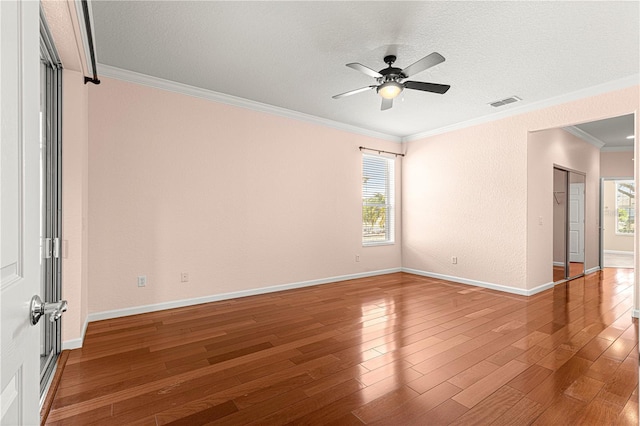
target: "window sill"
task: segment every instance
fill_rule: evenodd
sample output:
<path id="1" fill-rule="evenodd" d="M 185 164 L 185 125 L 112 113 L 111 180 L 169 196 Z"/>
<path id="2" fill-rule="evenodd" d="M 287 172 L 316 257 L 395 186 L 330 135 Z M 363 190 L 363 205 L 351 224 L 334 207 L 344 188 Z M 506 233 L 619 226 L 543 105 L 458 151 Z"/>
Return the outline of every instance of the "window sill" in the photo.
<path id="1" fill-rule="evenodd" d="M 384 246 L 395 245 L 395 242 L 394 242 L 382 241 L 384 242 L 378 242 L 364 243 L 363 242 L 362 247 L 367 247 Z"/>

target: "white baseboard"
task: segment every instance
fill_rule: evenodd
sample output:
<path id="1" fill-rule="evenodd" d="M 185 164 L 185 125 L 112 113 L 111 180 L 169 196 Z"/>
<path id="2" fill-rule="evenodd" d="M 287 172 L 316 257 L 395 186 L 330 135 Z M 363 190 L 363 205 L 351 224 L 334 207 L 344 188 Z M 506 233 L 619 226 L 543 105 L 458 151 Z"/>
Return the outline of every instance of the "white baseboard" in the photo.
<path id="1" fill-rule="evenodd" d="M 563 262 L 558 262 L 554 261 L 553 263 L 553 267 L 554 266 L 564 267 L 565 265 L 565 263 Z"/>
<path id="2" fill-rule="evenodd" d="M 164 310 L 218 301 L 263 294 L 330 283 L 393 273 L 397 272 L 401 272 L 401 268 L 391 268 L 393 269 L 380 270 L 346 275 L 306 281 L 260 288 L 193 298 L 127 308 L 100 312 L 90 314 L 88 318 L 89 322 Z"/>
<path id="3" fill-rule="evenodd" d="M 611 250 L 604 250 L 603 252 L 606 254 L 614 254 L 629 255 L 633 255 L 634 253 L 633 251 L 629 251 Z"/>
<path id="4" fill-rule="evenodd" d="M 62 342 L 62 350 L 70 350 L 77 349 L 82 347 L 87 328 L 88 327 L 89 317 L 86 317 L 84 323 L 83 328 L 81 333 L 81 337 L 74 339 L 67 340 Z"/>
<path id="5" fill-rule="evenodd" d="M 403 272 L 450 281 L 458 283 L 481 287 L 508 293 L 526 296 L 530 296 L 554 287 L 554 283 L 552 282 L 541 285 L 532 289 L 521 289 L 497 284 L 474 280 L 430 272 L 408 268 L 402 268 Z"/>
<path id="6" fill-rule="evenodd" d="M 640 309 L 633 309 L 632 313 L 632 317 L 636 318 L 640 318 Z"/>
<path id="7" fill-rule="evenodd" d="M 531 296 L 554 287 L 554 282 L 547 283 L 531 289 L 523 289 L 475 280 L 407 268 L 393 268 L 332 277 L 260 288 L 219 294 L 195 298 L 179 300 L 107 311 L 92 313 L 85 319 L 81 337 L 62 342 L 62 349 L 76 349 L 82 347 L 88 324 L 90 322 L 164 310 L 218 301 L 263 294 L 336 282 L 369 277 L 399 272 L 403 272 L 465 284 L 504 292 L 518 295 Z M 601 268 L 597 267 L 589 269 L 586 273 L 595 272 Z M 634 310 L 634 317 L 638 317 L 639 310 Z"/>

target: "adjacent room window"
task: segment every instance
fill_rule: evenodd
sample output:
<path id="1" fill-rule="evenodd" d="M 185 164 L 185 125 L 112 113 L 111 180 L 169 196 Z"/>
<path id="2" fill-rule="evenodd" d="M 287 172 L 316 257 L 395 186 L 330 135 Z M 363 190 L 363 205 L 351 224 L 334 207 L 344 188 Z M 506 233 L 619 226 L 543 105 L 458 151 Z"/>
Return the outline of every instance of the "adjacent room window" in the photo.
<path id="1" fill-rule="evenodd" d="M 617 218 L 616 233 L 621 234 L 633 234 L 635 230 L 635 185 L 633 180 L 626 180 L 622 181 L 616 181 L 616 214 Z"/>
<path id="2" fill-rule="evenodd" d="M 394 242 L 394 216 L 395 212 L 394 203 L 394 174 L 395 159 L 387 158 L 382 156 L 363 154 L 362 183 L 362 241 L 364 245 L 388 244 Z"/>

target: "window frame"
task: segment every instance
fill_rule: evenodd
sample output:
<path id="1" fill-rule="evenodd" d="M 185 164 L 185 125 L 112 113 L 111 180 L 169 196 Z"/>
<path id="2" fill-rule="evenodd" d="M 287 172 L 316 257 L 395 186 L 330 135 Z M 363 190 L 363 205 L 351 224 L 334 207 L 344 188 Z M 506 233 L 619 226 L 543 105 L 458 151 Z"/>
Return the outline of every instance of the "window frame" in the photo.
<path id="1" fill-rule="evenodd" d="M 627 184 L 629 183 L 634 184 L 634 194 L 635 192 L 635 184 L 634 180 L 616 180 L 615 183 L 615 234 L 621 236 L 633 236 L 635 233 L 635 201 L 631 207 L 631 201 L 629 206 L 620 207 L 619 202 L 619 195 L 620 193 L 619 188 L 621 184 Z M 633 219 L 633 231 L 629 232 L 624 232 L 620 231 L 619 224 L 620 224 L 619 217 L 619 213 L 620 209 L 625 209 L 630 213 L 632 209 L 634 212 Z"/>
<path id="2" fill-rule="evenodd" d="M 379 246 L 386 245 L 395 245 L 395 240 L 395 174 L 396 170 L 395 159 L 381 155 L 363 153 L 361 163 L 361 242 L 363 247 Z M 367 158 L 378 160 L 380 159 L 384 160 L 385 170 L 379 173 L 378 176 L 384 175 L 384 192 L 385 204 L 367 204 L 365 201 L 367 196 L 371 197 L 371 193 L 367 190 L 365 177 L 365 163 Z M 384 239 L 379 240 L 375 240 L 370 236 L 367 240 L 366 229 L 369 224 L 365 222 L 365 206 L 384 206 L 385 210 Z"/>

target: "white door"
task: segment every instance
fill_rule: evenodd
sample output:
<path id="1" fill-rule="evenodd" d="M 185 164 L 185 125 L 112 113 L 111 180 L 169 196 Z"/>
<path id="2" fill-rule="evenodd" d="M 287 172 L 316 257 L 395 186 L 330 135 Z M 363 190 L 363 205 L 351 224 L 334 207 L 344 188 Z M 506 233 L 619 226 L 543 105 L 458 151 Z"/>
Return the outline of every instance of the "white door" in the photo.
<path id="1" fill-rule="evenodd" d="M 569 193 L 569 258 L 570 262 L 584 263 L 584 240 L 585 236 L 584 217 L 585 212 L 584 199 L 584 183 L 570 183 Z"/>
<path id="2" fill-rule="evenodd" d="M 0 5 L 0 123 L 1 152 L 0 181 L 0 251 L 0 325 L 1 331 L 0 368 L 0 425 L 39 425 L 39 328 L 30 325 L 29 315 L 30 299 L 40 291 L 39 202 L 39 100 L 40 94 L 39 1 L 16 2 L 1 0 Z"/>

